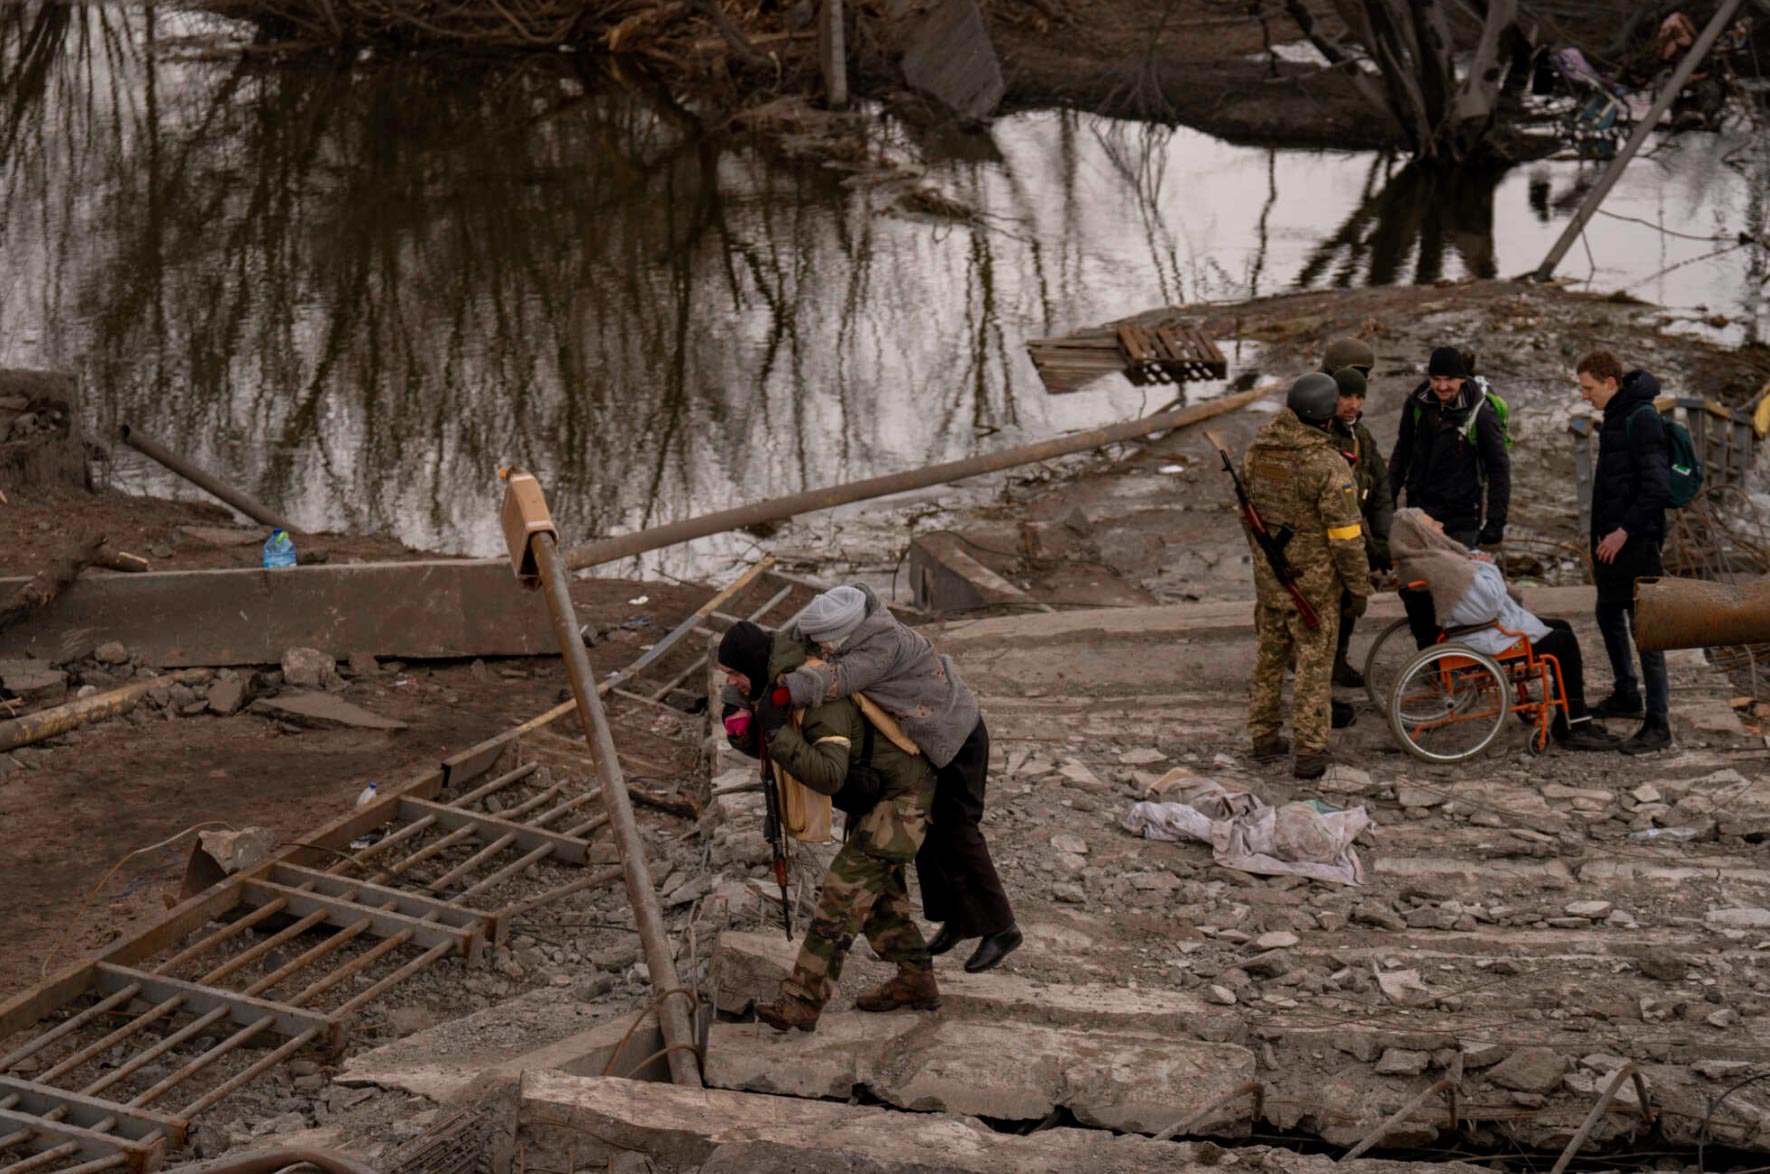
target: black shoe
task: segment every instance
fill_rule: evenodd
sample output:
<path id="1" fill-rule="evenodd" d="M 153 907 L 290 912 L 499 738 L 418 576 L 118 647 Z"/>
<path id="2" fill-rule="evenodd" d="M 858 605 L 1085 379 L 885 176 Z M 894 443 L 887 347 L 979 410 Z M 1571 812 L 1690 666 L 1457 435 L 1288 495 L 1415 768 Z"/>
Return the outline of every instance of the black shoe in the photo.
<path id="1" fill-rule="evenodd" d="M 1638 695 L 1627 695 L 1613 692 L 1609 697 L 1590 707 L 1589 712 L 1592 717 L 1600 719 L 1627 718 L 1642 718 L 1645 712 L 1642 698 Z"/>
<path id="2" fill-rule="evenodd" d="M 1639 731 L 1633 736 L 1622 743 L 1619 748 L 1623 754 L 1638 755 L 1660 751 L 1669 747 L 1671 740 L 1668 723 L 1663 719 L 1647 718 Z"/>
<path id="3" fill-rule="evenodd" d="M 1580 721 L 1572 724 L 1566 731 L 1555 734 L 1555 743 L 1563 749 L 1574 751 L 1616 751 L 1619 747 L 1618 739 L 1598 728 L 1590 721 Z"/>
<path id="4" fill-rule="evenodd" d="M 1010 925 L 1007 929 L 984 937 L 975 951 L 965 964 L 964 969 L 970 973 L 979 973 L 993 968 L 1023 943 L 1023 935 L 1016 925 Z"/>
<path id="5" fill-rule="evenodd" d="M 1332 673 L 1332 684 L 1348 688 L 1364 688 L 1365 680 L 1364 675 L 1345 660 L 1341 659 L 1336 661 Z"/>
<path id="6" fill-rule="evenodd" d="M 945 923 L 929 943 L 927 947 L 930 954 L 938 956 L 951 951 L 965 937 L 956 931 L 952 923 Z"/>
<path id="7" fill-rule="evenodd" d="M 1326 752 L 1305 752 L 1297 754 L 1293 763 L 1293 777 L 1302 780 L 1318 779 L 1324 775 L 1331 760 Z"/>
<path id="8" fill-rule="evenodd" d="M 1357 715 L 1353 706 L 1349 703 L 1333 699 L 1331 703 L 1331 726 L 1335 729 L 1341 729 L 1349 727 L 1355 723 Z"/>

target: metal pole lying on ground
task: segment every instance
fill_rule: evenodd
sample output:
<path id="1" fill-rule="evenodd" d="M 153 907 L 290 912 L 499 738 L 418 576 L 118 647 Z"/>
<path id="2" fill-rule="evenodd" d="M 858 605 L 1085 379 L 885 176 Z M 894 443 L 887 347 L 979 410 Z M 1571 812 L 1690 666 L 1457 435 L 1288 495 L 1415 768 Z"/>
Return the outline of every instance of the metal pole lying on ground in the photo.
<path id="1" fill-rule="evenodd" d="M 0 723 L 0 751 L 9 750 L 64 733 L 89 722 L 123 714 L 132 709 L 155 687 L 184 683 L 196 683 L 209 679 L 213 674 L 209 669 L 185 669 L 157 677 L 136 681 L 117 689 L 84 698 Z"/>
<path id="2" fill-rule="evenodd" d="M 1587 196 L 1571 222 L 1533 274 L 1536 281 L 1547 281 L 1595 213 L 1635 154 L 1688 81 L 1694 71 L 1739 7 L 1742 0 L 1723 0 L 1717 12 L 1686 54 L 1677 69 L 1648 112 L 1637 124 L 1628 141 Z"/>
<path id="3" fill-rule="evenodd" d="M 1635 597 L 1635 624 L 1637 644 L 1642 652 L 1763 643 L 1770 642 L 1770 577 L 1738 585 L 1688 578 L 1644 578 L 1637 581 Z"/>
<path id="4" fill-rule="evenodd" d="M 577 570 L 703 537 L 865 500 L 937 485 L 1088 450 L 1194 424 L 1241 407 L 1276 390 L 1282 384 L 1272 384 L 1216 400 L 1107 427 L 1059 437 L 1021 447 L 776 498 L 575 547 L 563 552 L 567 568 Z"/>
<path id="5" fill-rule="evenodd" d="M 119 435 L 123 442 L 136 449 L 255 521 L 265 525 L 292 531 L 297 529 L 290 521 L 253 498 L 221 481 L 212 474 L 165 447 L 132 425 L 124 424 L 119 427 Z"/>
<path id="6" fill-rule="evenodd" d="M 677 976 L 657 894 L 650 877 L 645 852 L 593 672 L 583 644 L 569 590 L 570 581 L 540 487 L 529 473 L 509 471 L 502 520 L 516 572 L 524 582 L 544 589 L 585 736 L 600 782 L 606 814 L 624 870 L 627 893 L 657 1003 L 657 1012 L 673 1083 L 700 1088 L 696 1036 L 686 1011 L 690 997 Z"/>

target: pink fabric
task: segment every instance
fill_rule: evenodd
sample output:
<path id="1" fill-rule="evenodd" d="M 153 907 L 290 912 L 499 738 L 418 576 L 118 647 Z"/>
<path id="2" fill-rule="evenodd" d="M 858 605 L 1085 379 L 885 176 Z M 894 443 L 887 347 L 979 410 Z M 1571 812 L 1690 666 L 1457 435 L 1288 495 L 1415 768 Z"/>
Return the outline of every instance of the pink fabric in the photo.
<path id="1" fill-rule="evenodd" d="M 752 716 L 750 711 L 746 709 L 740 709 L 724 717 L 724 725 L 728 736 L 735 738 L 743 738 L 749 731 Z"/>

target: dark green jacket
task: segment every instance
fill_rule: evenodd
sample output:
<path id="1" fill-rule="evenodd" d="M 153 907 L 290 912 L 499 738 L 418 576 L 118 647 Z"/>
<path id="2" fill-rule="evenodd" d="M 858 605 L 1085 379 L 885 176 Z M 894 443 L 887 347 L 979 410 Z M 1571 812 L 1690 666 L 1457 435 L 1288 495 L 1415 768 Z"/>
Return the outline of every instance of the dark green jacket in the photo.
<path id="1" fill-rule="evenodd" d="M 1373 569 L 1388 570 L 1391 565 L 1388 537 L 1394 514 L 1394 494 L 1390 491 L 1387 464 L 1379 452 L 1373 433 L 1361 418 L 1350 427 L 1336 419 L 1334 426 L 1334 435 L 1343 455 L 1351 464 L 1365 526 L 1366 552 Z"/>
<path id="2" fill-rule="evenodd" d="M 791 722 L 780 730 L 769 745 L 769 756 L 804 785 L 823 794 L 833 795 L 842 787 L 850 764 L 861 760 L 868 723 L 853 699 L 841 698 L 805 709 L 798 729 Z M 891 799 L 907 793 L 934 770 L 925 755 L 909 755 L 875 729 L 870 764 L 882 776 L 882 799 Z M 784 633 L 776 633 L 769 668 L 771 682 L 807 659 L 803 644 Z M 755 727 L 744 736 L 727 738 L 734 748 L 752 757 L 756 756 Z M 728 712 L 742 700 L 728 691 L 725 697 Z"/>

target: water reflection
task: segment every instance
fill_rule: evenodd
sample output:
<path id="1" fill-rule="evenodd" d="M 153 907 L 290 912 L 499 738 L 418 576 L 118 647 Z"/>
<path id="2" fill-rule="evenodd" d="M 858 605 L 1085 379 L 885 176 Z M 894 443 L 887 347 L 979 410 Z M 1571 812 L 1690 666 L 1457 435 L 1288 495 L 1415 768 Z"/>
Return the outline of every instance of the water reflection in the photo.
<path id="1" fill-rule="evenodd" d="M 570 539 L 629 529 L 745 500 L 950 457 L 1150 410 L 1149 392 L 1116 379 L 1061 399 L 1042 393 L 1022 342 L 1166 303 L 1270 293 L 1294 284 L 1414 281 L 1528 269 L 1559 228 L 1523 175 L 1437 175 L 1363 155 L 1234 148 L 1194 132 L 1052 111 L 1002 119 L 987 138 L 881 126 L 888 147 L 921 150 L 935 184 L 981 213 L 974 223 L 939 222 L 894 213 L 883 198 L 701 129 L 693 112 L 631 80 L 593 77 L 573 55 L 443 66 L 419 60 L 281 64 L 211 48 L 217 21 L 150 8 L 41 2 L 0 11 L 0 250 L 0 362 L 77 369 L 99 429 L 130 418 L 313 526 L 389 528 L 417 546 L 496 553 L 496 465 L 523 461 L 543 476 Z M 1737 268 L 1680 269 L 1645 295 L 1746 307 Z M 1744 209 L 1660 195 L 1676 178 L 1666 171 L 1654 186 L 1619 189 L 1614 206 L 1649 197 L 1719 220 Z M 162 492 L 179 488 L 158 471 L 130 465 L 129 483 Z M 1632 266 L 1629 248 L 1598 252 Z M 1549 172 L 1564 188 L 1579 168 Z M 667 569 L 698 569 L 678 553 Z"/>

